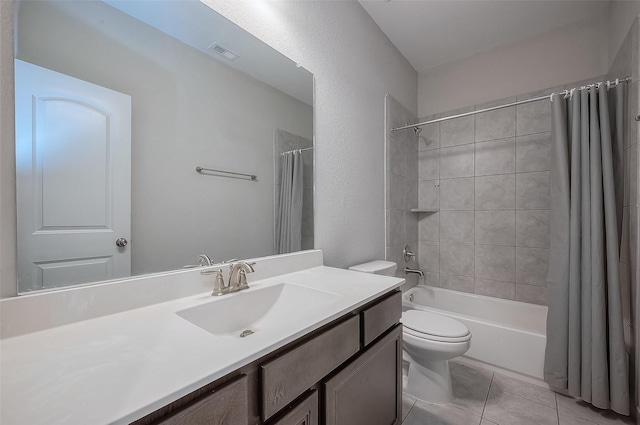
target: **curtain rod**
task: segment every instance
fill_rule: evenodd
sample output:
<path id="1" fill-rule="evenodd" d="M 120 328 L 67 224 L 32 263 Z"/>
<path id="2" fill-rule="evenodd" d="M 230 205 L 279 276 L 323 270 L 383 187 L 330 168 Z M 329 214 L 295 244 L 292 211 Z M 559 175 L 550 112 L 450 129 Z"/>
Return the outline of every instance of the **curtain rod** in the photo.
<path id="1" fill-rule="evenodd" d="M 547 99 L 551 100 L 553 94 L 563 94 L 566 96 L 571 94 L 571 90 L 565 90 L 558 93 L 551 93 L 550 95 L 546 95 L 515 102 L 479 110 L 446 117 L 413 124 L 406 125 L 401 127 L 393 128 L 392 131 L 396 131 L 413 128 L 417 135 L 421 130 L 421 126 L 433 123 L 436 123 L 452 119 L 473 115 L 480 113 L 486 112 L 508 107 L 524 104 Z M 607 84 L 608 87 L 612 87 L 622 83 L 630 82 L 630 76 L 623 79 L 617 79 L 613 81 L 600 82 L 581 87 L 579 90 L 595 86 L 598 87 L 603 84 Z"/>
<path id="2" fill-rule="evenodd" d="M 297 151 L 303 152 L 302 151 L 312 150 L 314 148 L 312 147 L 307 147 L 309 148 L 296 149 L 284 152 L 279 155 L 283 155 Z"/>

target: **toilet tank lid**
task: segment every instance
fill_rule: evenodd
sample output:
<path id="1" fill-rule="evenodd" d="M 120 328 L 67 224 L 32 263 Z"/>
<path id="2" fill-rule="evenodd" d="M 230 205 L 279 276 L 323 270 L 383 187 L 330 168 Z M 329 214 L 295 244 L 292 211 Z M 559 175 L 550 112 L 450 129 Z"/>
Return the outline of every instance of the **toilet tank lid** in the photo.
<path id="1" fill-rule="evenodd" d="M 403 313 L 401 321 L 407 327 L 421 333 L 442 337 L 456 338 L 465 336 L 469 334 L 468 328 L 462 323 L 452 318 L 436 313 L 418 310 L 408 310 Z"/>
<path id="2" fill-rule="evenodd" d="M 398 268 L 395 262 L 386 261 L 382 260 L 375 260 L 373 261 L 349 267 L 349 270 L 362 272 L 369 273 L 379 273 L 385 270 L 389 270 Z"/>

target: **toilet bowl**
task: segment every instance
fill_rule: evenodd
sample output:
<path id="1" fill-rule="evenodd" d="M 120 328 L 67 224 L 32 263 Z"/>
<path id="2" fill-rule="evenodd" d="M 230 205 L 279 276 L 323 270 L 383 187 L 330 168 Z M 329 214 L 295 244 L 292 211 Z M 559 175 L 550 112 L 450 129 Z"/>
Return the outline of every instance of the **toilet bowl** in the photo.
<path id="1" fill-rule="evenodd" d="M 471 334 L 465 325 L 449 317 L 431 312 L 415 310 L 409 310 L 404 312 L 402 316 L 403 330 L 403 359 L 409 363 L 405 392 L 417 399 L 437 404 L 444 404 L 451 403 L 453 399 L 452 387 L 448 361 L 465 353 L 470 347 Z"/>
<path id="2" fill-rule="evenodd" d="M 453 401 L 452 387 L 448 361 L 465 353 L 470 347 L 471 333 L 465 325 L 452 318 L 431 312 L 415 310 L 407 310 L 402 314 L 403 332 L 403 360 L 409 364 L 408 372 L 405 378 L 404 392 L 417 399 L 436 404 L 447 404 Z M 394 276 L 397 268 L 396 263 L 378 260 L 348 268 L 355 271 Z"/>

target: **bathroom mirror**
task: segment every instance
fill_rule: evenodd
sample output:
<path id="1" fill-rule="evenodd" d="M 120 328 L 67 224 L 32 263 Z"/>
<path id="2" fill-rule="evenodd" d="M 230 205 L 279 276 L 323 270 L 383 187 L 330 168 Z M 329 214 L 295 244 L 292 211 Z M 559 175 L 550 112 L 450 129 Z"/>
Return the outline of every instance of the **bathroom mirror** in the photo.
<path id="1" fill-rule="evenodd" d="M 313 249 L 313 75 L 197 0 L 97 1 L 16 1 L 15 28 L 16 88 L 16 153 L 18 216 L 18 293 L 69 286 L 175 270 L 198 264 L 197 257 L 203 253 L 216 262 L 236 258 L 250 258 L 276 254 L 274 245 L 280 185 L 279 169 L 283 151 L 303 149 L 304 178 L 301 249 Z"/>

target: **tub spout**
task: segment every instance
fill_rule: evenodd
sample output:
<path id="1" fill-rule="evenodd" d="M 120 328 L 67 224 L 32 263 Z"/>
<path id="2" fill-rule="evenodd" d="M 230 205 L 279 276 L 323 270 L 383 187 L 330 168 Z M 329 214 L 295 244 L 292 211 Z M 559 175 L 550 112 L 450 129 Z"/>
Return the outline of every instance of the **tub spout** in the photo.
<path id="1" fill-rule="evenodd" d="M 405 274 L 416 274 L 420 276 L 420 277 L 424 277 L 424 273 L 422 270 L 416 269 L 412 269 L 408 267 L 405 267 L 404 272 L 405 270 Z"/>

